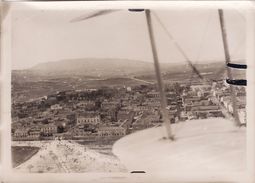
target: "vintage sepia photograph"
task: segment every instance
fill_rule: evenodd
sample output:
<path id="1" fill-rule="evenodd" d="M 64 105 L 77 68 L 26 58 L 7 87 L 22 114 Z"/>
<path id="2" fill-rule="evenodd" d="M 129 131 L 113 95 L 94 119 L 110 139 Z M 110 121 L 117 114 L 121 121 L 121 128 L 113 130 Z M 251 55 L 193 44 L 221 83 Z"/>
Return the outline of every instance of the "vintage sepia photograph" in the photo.
<path id="1" fill-rule="evenodd" d="M 15 10 L 12 14 L 12 37 L 11 106 L 11 145 L 12 167 L 15 172 L 26 173 L 141 173 L 181 171 L 186 172 L 201 171 L 237 172 L 246 170 L 246 63 L 246 22 L 245 11 L 241 9 L 192 8 L 152 9 L 91 9 L 81 8 L 72 10 L 27 7 Z"/>

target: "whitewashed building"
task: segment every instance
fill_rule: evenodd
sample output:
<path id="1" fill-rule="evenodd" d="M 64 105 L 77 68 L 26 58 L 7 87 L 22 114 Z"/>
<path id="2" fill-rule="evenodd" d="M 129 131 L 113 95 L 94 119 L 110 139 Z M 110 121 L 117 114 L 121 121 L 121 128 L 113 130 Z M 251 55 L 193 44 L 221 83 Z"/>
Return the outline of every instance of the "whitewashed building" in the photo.
<path id="1" fill-rule="evenodd" d="M 96 125 L 96 124 L 100 123 L 101 120 L 99 115 L 98 114 L 86 113 L 84 114 L 80 114 L 77 118 L 77 125 L 92 124 Z"/>

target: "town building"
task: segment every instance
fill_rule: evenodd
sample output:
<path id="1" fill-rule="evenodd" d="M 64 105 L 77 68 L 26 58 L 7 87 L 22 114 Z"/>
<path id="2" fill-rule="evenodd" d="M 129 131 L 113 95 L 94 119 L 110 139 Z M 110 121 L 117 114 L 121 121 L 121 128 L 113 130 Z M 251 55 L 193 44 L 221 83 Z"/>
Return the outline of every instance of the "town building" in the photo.
<path id="1" fill-rule="evenodd" d="M 77 117 L 77 125 L 92 124 L 96 125 L 96 124 L 100 123 L 101 120 L 99 115 L 94 113 L 81 113 L 83 114 L 79 114 Z"/>
<path id="2" fill-rule="evenodd" d="M 28 135 L 29 129 L 27 128 L 22 128 L 20 129 L 16 129 L 14 133 L 14 137 L 17 138 L 26 138 Z"/>
<path id="3" fill-rule="evenodd" d="M 160 97 L 159 92 L 151 91 L 152 92 L 148 92 L 147 95 L 149 98 L 159 98 Z"/>
<path id="4" fill-rule="evenodd" d="M 44 136 L 51 136 L 56 133 L 57 133 L 57 126 L 53 124 L 45 124 L 47 125 L 43 125 L 39 128 L 41 129 L 41 134 Z"/>
<path id="5" fill-rule="evenodd" d="M 35 139 L 36 140 L 37 138 L 38 140 L 41 134 L 41 129 L 40 128 L 35 126 L 35 127 L 30 128 L 28 132 L 30 137 Z"/>
<path id="6" fill-rule="evenodd" d="M 106 127 L 100 127 L 98 130 L 98 136 L 101 137 L 107 138 L 118 137 L 124 136 L 126 133 L 126 129 L 122 127 L 110 127 L 104 126 Z"/>
<path id="7" fill-rule="evenodd" d="M 238 109 L 238 113 L 241 124 L 246 124 L 247 120 L 246 112 L 245 109 Z"/>
<path id="8" fill-rule="evenodd" d="M 120 107 L 121 105 L 121 103 L 120 102 L 110 101 L 103 101 L 101 104 L 101 109 L 106 110 L 108 110 Z"/>

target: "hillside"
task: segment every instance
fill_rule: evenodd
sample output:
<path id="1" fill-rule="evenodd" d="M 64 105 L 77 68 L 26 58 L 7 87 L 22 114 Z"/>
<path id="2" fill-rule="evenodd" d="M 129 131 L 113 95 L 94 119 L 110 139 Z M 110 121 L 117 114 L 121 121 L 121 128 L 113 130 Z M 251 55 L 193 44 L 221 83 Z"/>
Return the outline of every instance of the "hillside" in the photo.
<path id="1" fill-rule="evenodd" d="M 142 61 L 125 59 L 108 59 L 86 58 L 81 59 L 62 60 L 50 62 L 42 63 L 35 66 L 26 71 L 33 72 L 38 74 L 59 75 L 84 75 L 92 77 L 114 77 L 119 76 L 123 77 L 128 76 L 137 76 L 150 77 L 155 75 L 154 68 L 154 64 L 150 62 L 146 62 Z M 167 76 L 172 77 L 172 74 L 190 74 L 192 71 L 191 67 L 186 63 L 178 63 L 161 63 L 161 69 L 163 73 Z M 195 64 L 196 68 L 202 73 L 214 72 L 224 69 L 224 62 L 211 62 L 209 63 L 203 63 Z"/>
<path id="2" fill-rule="evenodd" d="M 86 75 L 93 76 L 104 76 L 102 77 L 108 76 L 106 77 L 113 76 L 122 76 L 131 75 L 139 73 L 149 73 L 153 71 L 154 70 L 153 63 L 124 59 L 104 59 L 88 58 L 83 58 L 85 59 L 62 60 L 53 62 L 49 62 L 36 65 L 36 66 L 31 68 L 30 71 L 35 71 L 51 73 L 74 74 Z"/>

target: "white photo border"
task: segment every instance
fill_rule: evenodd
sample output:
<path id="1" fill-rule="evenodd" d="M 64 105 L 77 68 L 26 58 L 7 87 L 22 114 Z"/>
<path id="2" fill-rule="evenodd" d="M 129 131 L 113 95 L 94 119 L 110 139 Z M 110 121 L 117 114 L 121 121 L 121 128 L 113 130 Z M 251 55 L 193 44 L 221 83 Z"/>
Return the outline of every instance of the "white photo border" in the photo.
<path id="1" fill-rule="evenodd" d="M 174 182 L 178 181 L 193 182 L 201 181 L 220 182 L 255 182 L 255 176 L 254 174 L 255 170 L 255 113 L 254 109 L 255 99 L 255 27 L 255 3 L 248 1 L 162 1 L 158 2 L 154 1 L 90 1 L 84 2 L 19 2 L 3 3 L 3 7 L 10 6 L 9 11 L 2 23 L 1 52 L 1 116 L 1 165 L 0 169 L 2 173 L 0 174 L 2 181 L 11 182 L 98 182 Z M 11 32 L 12 32 L 11 21 L 12 12 L 23 7 L 31 8 L 68 9 L 82 8 L 85 9 L 117 9 L 140 8 L 168 9 L 175 8 L 202 8 L 206 7 L 219 8 L 243 8 L 247 9 L 247 62 L 248 67 L 247 72 L 247 78 L 248 82 L 247 91 L 247 151 L 247 172 L 237 172 L 233 173 L 227 172 L 199 172 L 191 174 L 187 172 L 172 172 L 159 174 L 159 173 L 150 175 L 146 174 L 114 173 L 45 173 L 41 174 L 37 173 L 15 173 L 12 168 L 11 163 L 11 76 L 11 65 L 12 55 L 11 51 L 13 42 Z"/>

